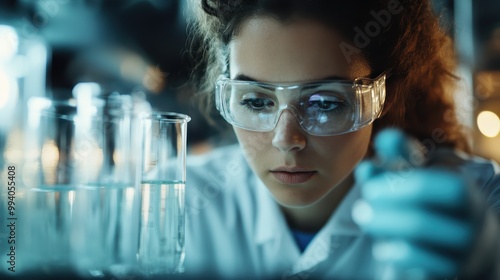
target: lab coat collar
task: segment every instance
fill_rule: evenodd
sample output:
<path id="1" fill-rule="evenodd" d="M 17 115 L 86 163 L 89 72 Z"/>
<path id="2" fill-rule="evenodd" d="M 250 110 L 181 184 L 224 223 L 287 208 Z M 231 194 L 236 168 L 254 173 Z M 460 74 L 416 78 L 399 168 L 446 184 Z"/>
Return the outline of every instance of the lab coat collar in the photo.
<path id="1" fill-rule="evenodd" d="M 349 191 L 327 222 L 307 247 L 299 259 L 293 266 L 290 272 L 292 275 L 304 271 L 315 270 L 314 267 L 332 257 L 338 258 L 348 250 L 350 246 L 362 233 L 360 229 L 354 222 L 351 217 L 351 213 L 353 205 L 360 197 L 360 188 L 355 184 Z"/>
<path id="2" fill-rule="evenodd" d="M 362 234 L 361 230 L 358 225 L 354 223 L 353 219 L 351 214 L 354 203 L 361 198 L 361 193 L 359 185 L 354 184 L 345 196 L 335 211 L 331 216 L 328 221 L 322 229 L 319 234 L 323 232 L 328 233 L 328 235 L 345 235 L 358 236 Z"/>
<path id="3" fill-rule="evenodd" d="M 272 239 L 280 237 L 283 233 L 282 230 L 288 227 L 282 213 L 279 208 L 277 203 L 263 183 L 257 176 L 253 176 L 257 190 L 257 216 L 255 232 L 255 240 L 257 244 L 262 244 Z M 361 235 L 361 230 L 354 222 L 351 217 L 351 213 L 353 205 L 361 196 L 359 187 L 356 183 L 346 195 L 336 210 L 331 216 L 325 225 L 320 231 L 315 239 L 322 238 L 320 239 L 329 240 L 331 235 L 342 235 L 357 236 Z"/>

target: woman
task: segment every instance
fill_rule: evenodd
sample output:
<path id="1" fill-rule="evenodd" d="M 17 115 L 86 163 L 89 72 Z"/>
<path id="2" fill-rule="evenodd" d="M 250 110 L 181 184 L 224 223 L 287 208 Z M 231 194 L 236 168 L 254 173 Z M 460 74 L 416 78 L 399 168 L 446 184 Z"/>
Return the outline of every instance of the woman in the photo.
<path id="1" fill-rule="evenodd" d="M 201 0 L 197 5 L 196 29 L 203 38 L 203 66 L 207 66 L 200 91 L 205 108 L 215 107 L 234 129 L 239 145 L 222 148 L 202 157 L 188 159 L 187 203 L 186 272 L 232 278 L 247 276 L 264 278 L 407 279 L 414 277 L 496 277 L 500 252 L 499 243 L 500 176 L 494 163 L 467 156 L 467 143 L 456 120 L 453 104 L 454 63 L 450 40 L 441 28 L 427 1 L 394 0 L 360 1 Z"/>

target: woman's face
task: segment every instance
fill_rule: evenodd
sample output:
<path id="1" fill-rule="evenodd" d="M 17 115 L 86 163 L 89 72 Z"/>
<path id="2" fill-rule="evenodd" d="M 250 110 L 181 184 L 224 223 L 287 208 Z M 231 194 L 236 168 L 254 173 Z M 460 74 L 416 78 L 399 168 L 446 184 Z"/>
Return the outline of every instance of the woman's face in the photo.
<path id="1" fill-rule="evenodd" d="M 264 183 L 278 202 L 285 207 L 301 207 L 311 205 L 319 201 L 349 177 L 357 163 L 364 157 L 368 147 L 372 129 L 370 125 L 358 131 L 336 136 L 313 136 L 304 131 L 290 111 L 284 110 L 274 130 L 267 132 L 257 132 L 234 128 L 240 144 L 251 167 Z M 350 79 L 371 74 L 368 63 L 359 56 L 348 63 L 340 47 L 343 40 L 334 30 L 318 22 L 306 20 L 297 20 L 290 23 L 284 23 L 268 17 L 257 17 L 245 20 L 229 45 L 230 59 L 230 75 L 232 79 L 242 75 L 258 81 L 275 83 L 284 82 L 301 83 L 335 77 Z"/>

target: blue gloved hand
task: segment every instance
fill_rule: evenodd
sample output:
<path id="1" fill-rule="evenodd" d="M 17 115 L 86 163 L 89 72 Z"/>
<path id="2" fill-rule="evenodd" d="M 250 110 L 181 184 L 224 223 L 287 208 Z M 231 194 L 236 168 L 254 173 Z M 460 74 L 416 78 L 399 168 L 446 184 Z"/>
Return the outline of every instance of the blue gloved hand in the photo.
<path id="1" fill-rule="evenodd" d="M 357 202 L 353 210 L 353 218 L 364 231 L 374 238 L 373 255 L 375 259 L 403 274 L 392 276 L 396 279 L 402 277 L 419 279 L 452 277 L 458 274 L 471 275 L 478 272 L 498 257 L 498 241 L 500 234 L 498 219 L 489 208 L 478 187 L 469 182 L 466 176 L 443 168 L 433 168 L 425 166 L 426 155 L 418 142 L 408 137 L 398 130 L 389 129 L 383 131 L 376 136 L 374 146 L 376 157 L 372 160 L 361 162 L 355 170 L 356 182 L 361 185 L 362 200 Z"/>

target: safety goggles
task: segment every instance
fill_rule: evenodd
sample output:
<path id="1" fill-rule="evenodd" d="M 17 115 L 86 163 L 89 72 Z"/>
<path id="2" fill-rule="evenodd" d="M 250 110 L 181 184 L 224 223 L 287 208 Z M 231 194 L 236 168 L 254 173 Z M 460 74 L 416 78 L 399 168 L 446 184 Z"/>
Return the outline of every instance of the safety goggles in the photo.
<path id="1" fill-rule="evenodd" d="M 358 130 L 372 123 L 381 114 L 386 94 L 385 84 L 387 71 L 374 79 L 366 78 L 358 78 L 353 81 L 339 80 L 329 80 L 298 84 L 280 84 L 249 81 L 234 80 L 221 76 L 216 83 L 216 106 L 225 120 L 234 126 L 247 130 L 262 132 L 270 131 L 274 129 L 283 111 L 288 109 L 293 114 L 302 128 L 309 134 L 319 136 L 328 136 L 344 134 Z"/>

